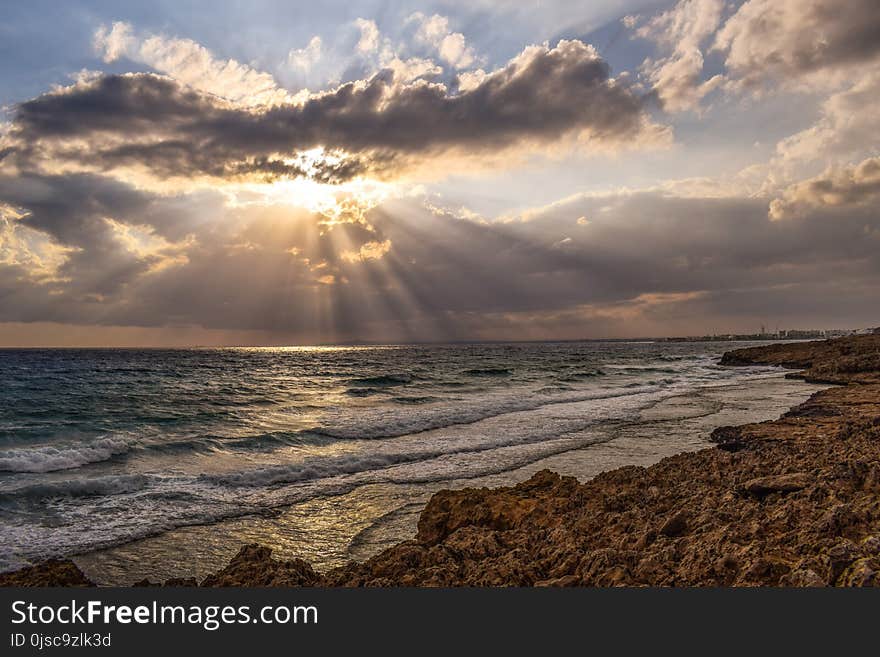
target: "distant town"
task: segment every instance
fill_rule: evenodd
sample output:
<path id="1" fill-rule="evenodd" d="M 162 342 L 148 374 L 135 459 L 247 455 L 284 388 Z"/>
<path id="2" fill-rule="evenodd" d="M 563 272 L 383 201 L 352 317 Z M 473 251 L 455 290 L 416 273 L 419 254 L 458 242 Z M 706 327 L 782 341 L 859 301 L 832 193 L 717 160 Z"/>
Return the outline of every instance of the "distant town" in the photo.
<path id="1" fill-rule="evenodd" d="M 661 339 L 661 341 L 682 342 L 723 341 L 800 340 L 823 339 L 856 335 L 880 334 L 880 327 L 874 328 L 850 329 L 777 329 L 773 331 L 767 331 L 766 327 L 762 326 L 760 332 L 749 334 L 717 334 L 700 336 L 670 337 Z"/>

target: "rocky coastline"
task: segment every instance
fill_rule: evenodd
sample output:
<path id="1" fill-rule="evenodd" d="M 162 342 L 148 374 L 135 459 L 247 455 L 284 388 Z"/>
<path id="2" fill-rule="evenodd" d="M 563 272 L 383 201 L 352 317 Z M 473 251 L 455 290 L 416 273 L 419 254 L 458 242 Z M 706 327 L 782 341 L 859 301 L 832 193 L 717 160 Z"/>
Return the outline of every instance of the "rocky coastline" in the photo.
<path id="1" fill-rule="evenodd" d="M 245 545 L 226 567 L 199 582 L 194 579 L 168 580 L 166 586 L 880 586 L 880 334 L 813 342 L 776 344 L 727 352 L 720 362 L 728 366 L 766 364 L 797 369 L 788 376 L 834 385 L 815 394 L 775 421 L 716 429 L 711 436 L 716 447 L 670 457 L 646 468 L 624 466 L 583 483 L 545 470 L 511 488 L 441 491 L 433 496 L 421 514 L 416 537 L 388 549 L 367 560 L 318 574 L 305 560 L 275 560 L 267 546 Z M 1 586 L 93 586 L 71 560 L 52 560 L 0 576 Z"/>

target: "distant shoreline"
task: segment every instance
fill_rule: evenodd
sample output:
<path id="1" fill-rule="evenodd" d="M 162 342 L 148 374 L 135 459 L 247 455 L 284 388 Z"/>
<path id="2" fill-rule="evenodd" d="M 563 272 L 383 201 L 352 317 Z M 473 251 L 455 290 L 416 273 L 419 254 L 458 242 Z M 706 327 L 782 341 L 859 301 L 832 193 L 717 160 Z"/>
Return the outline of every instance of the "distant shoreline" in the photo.
<path id="1" fill-rule="evenodd" d="M 801 337 L 751 336 L 700 336 L 621 338 L 588 338 L 545 340 L 471 340 L 449 341 L 399 342 L 384 343 L 380 342 L 341 342 L 337 343 L 273 345 L 243 344 L 213 345 L 159 346 L 118 345 L 108 346 L 74 346 L 52 345 L 28 346 L 0 345 L 0 351 L 35 350 L 130 350 L 159 351 L 229 349 L 299 349 L 366 348 L 383 348 L 431 346 L 548 344 L 607 343 L 636 344 L 670 343 L 731 342 L 800 342 L 851 336 L 835 336 L 831 338 L 813 337 Z"/>

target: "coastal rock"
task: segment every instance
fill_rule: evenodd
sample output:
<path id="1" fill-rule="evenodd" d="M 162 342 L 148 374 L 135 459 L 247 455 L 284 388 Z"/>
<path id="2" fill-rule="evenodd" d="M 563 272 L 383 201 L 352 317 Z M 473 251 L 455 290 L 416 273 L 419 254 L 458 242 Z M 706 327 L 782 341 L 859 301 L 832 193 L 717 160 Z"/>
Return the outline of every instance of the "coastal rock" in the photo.
<path id="1" fill-rule="evenodd" d="M 810 569 L 799 569 L 792 572 L 784 578 L 782 582 L 785 586 L 796 587 L 823 587 L 827 586 L 826 581 L 814 571 Z"/>
<path id="2" fill-rule="evenodd" d="M 852 383 L 880 383 L 880 334 L 875 333 L 851 337 L 808 342 L 779 343 L 731 351 L 724 354 L 721 360 L 721 365 L 740 366 L 760 364 L 775 365 L 805 370 L 797 375 L 810 382 L 843 384 Z"/>
<path id="3" fill-rule="evenodd" d="M 743 490 L 747 493 L 755 497 L 762 498 L 772 493 L 788 493 L 801 490 L 812 484 L 814 480 L 811 475 L 804 473 L 789 473 L 785 474 L 754 478 L 748 481 L 743 486 Z"/>
<path id="4" fill-rule="evenodd" d="M 670 537 L 678 536 L 682 534 L 687 530 L 689 517 L 684 511 L 680 511 L 667 519 L 659 530 L 660 534 Z"/>
<path id="5" fill-rule="evenodd" d="M 740 427 L 728 426 L 724 426 L 714 429 L 710 435 L 710 441 L 716 443 L 719 449 L 726 451 L 733 452 L 739 451 L 747 446 Z"/>
<path id="6" fill-rule="evenodd" d="M 320 579 L 309 563 L 301 559 L 296 559 L 289 561 L 281 561 L 272 559 L 272 549 L 256 544 L 244 545 L 225 568 L 207 577 L 201 585 L 207 587 L 268 586 L 313 586 Z"/>
<path id="7" fill-rule="evenodd" d="M 869 587 L 880 586 L 880 559 L 872 558 L 863 558 L 855 561 L 842 575 L 840 579 L 840 585 L 848 587 Z"/>
<path id="8" fill-rule="evenodd" d="M 92 587 L 96 585 L 89 580 L 74 562 L 68 559 L 60 560 L 53 559 L 9 573 L 0 574 L 0 586 L 7 587 Z"/>

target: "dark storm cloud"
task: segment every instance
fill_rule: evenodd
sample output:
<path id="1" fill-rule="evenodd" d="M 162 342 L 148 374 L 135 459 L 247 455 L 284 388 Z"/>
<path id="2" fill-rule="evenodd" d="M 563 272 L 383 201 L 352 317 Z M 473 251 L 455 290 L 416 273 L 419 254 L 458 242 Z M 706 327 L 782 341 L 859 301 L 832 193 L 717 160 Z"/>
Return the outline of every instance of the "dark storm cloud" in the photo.
<path id="1" fill-rule="evenodd" d="M 284 105 L 256 112 L 183 87 L 169 79 L 147 74 L 107 76 L 19 104 L 14 113 L 12 134 L 17 146 L 9 157 L 24 169 L 47 157 L 78 162 L 108 170 L 121 165 L 144 164 L 160 176 L 205 174 L 230 177 L 248 174 L 269 177 L 308 175 L 330 183 L 372 170 L 386 171 L 402 165 L 406 159 L 449 150 L 484 152 L 502 149 L 524 142 L 551 143 L 568 134 L 584 131 L 599 144 L 655 138 L 641 98 L 626 84 L 611 78 L 608 64 L 590 47 L 578 41 L 562 41 L 555 49 L 533 47 L 473 87 L 454 95 L 444 86 L 422 81 L 405 85 L 396 84 L 388 70 L 365 82 L 348 83 L 329 93 L 315 96 L 300 106 Z M 279 154 L 289 155 L 318 146 L 348 154 L 341 162 L 311 164 L 279 160 Z"/>

